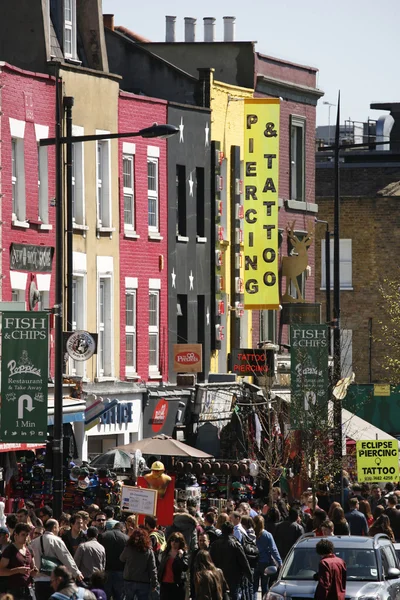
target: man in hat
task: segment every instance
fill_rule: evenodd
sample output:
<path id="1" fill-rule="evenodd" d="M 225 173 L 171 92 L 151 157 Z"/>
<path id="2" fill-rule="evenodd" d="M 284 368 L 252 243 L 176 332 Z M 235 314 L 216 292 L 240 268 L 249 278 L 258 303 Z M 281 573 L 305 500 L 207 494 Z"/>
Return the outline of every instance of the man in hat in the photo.
<path id="1" fill-rule="evenodd" d="M 145 475 L 144 478 L 146 479 L 148 486 L 152 489 L 157 489 L 159 498 L 163 498 L 166 492 L 168 486 L 171 481 L 171 477 L 165 474 L 165 468 L 163 463 L 159 461 L 155 461 L 151 466 L 151 473 Z"/>

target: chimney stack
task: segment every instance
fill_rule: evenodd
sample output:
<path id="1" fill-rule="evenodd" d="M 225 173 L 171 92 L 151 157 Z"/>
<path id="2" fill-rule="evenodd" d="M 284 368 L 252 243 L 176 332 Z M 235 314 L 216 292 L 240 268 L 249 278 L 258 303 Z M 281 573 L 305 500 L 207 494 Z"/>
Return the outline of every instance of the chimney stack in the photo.
<path id="1" fill-rule="evenodd" d="M 186 17 L 184 18 L 185 24 L 185 42 L 195 42 L 195 31 L 196 23 L 197 19 L 195 18 L 190 17 Z"/>
<path id="2" fill-rule="evenodd" d="M 224 18 L 223 16 L 224 22 L 224 42 L 231 42 L 235 41 L 235 27 L 236 17 L 225 16 Z"/>
<path id="3" fill-rule="evenodd" d="M 215 23 L 216 19 L 213 17 L 205 17 L 204 19 L 203 17 L 204 25 L 204 42 L 214 42 L 215 40 Z"/>
<path id="4" fill-rule="evenodd" d="M 103 23 L 104 27 L 114 31 L 114 14 L 103 14 Z"/>
<path id="5" fill-rule="evenodd" d="M 176 16 L 166 16 L 166 27 L 165 42 L 168 43 L 173 43 L 176 41 L 175 32 Z"/>

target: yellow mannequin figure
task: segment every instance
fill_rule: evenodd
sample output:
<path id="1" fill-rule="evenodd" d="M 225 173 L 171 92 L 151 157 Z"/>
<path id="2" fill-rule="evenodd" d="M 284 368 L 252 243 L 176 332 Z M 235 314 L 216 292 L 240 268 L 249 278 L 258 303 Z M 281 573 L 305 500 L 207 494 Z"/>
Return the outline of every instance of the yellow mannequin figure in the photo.
<path id="1" fill-rule="evenodd" d="M 165 474 L 165 468 L 162 462 L 157 461 L 152 464 L 151 469 L 151 473 L 144 476 L 147 482 L 148 486 L 152 489 L 157 489 L 159 498 L 163 498 L 166 492 L 166 490 L 172 478 Z"/>

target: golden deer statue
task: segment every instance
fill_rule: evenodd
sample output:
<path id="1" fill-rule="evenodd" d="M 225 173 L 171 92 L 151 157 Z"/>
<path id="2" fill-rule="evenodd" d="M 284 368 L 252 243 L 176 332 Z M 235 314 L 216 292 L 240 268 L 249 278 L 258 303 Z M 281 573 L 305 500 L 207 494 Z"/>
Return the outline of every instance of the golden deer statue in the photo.
<path id="1" fill-rule="evenodd" d="M 282 258 L 282 277 L 286 277 L 286 288 L 285 293 L 282 297 L 282 303 L 291 303 L 296 302 L 301 303 L 305 302 L 298 284 L 297 277 L 301 275 L 307 268 L 308 264 L 308 249 L 312 243 L 314 238 L 314 227 L 312 223 L 308 222 L 307 227 L 307 233 L 301 240 L 294 234 L 295 221 L 294 221 L 286 227 L 287 236 L 293 247 L 291 255 Z M 289 294 L 290 284 L 293 284 L 297 292 L 297 299 Z"/>

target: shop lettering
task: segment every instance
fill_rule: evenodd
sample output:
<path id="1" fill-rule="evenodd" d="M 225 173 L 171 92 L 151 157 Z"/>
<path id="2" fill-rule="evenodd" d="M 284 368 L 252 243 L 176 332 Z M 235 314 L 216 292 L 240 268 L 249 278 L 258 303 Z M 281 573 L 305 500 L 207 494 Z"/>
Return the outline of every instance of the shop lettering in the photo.
<path id="1" fill-rule="evenodd" d="M 117 405 L 105 413 L 101 417 L 101 424 L 105 425 L 116 424 L 127 424 L 133 422 L 133 403 L 122 403 Z"/>
<path id="2" fill-rule="evenodd" d="M 293 329 L 293 334 L 292 347 L 320 347 L 322 348 L 327 347 L 328 342 L 327 337 L 327 332 L 324 330 L 308 329 L 310 330 L 298 329 Z"/>
<path id="3" fill-rule="evenodd" d="M 193 352 L 181 352 L 176 355 L 175 360 L 178 363 L 191 364 L 195 364 L 200 361 L 200 356 L 197 354 Z"/>
<path id="4" fill-rule="evenodd" d="M 10 269 L 37 272 L 51 272 L 52 268 L 52 260 L 54 251 L 54 247 L 39 246 L 19 244 L 12 244 L 10 251 Z"/>
<path id="5" fill-rule="evenodd" d="M 5 317 L 4 319 L 5 329 L 13 328 L 26 330 L 27 329 L 44 329 L 47 331 L 47 318 L 36 319 L 38 318 L 13 318 Z"/>
<path id="6" fill-rule="evenodd" d="M 9 369 L 9 377 L 20 374 L 26 373 L 41 377 L 41 370 L 36 368 L 32 365 L 23 365 L 17 366 L 16 360 L 12 360 L 8 362 L 7 366 Z"/>

